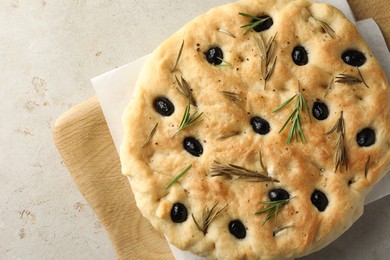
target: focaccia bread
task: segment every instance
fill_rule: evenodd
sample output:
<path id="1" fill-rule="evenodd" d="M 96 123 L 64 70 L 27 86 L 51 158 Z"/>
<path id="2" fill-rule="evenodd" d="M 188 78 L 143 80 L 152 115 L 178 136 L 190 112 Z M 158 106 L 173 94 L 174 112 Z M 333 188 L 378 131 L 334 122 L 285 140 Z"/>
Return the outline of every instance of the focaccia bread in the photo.
<path id="1" fill-rule="evenodd" d="M 242 0 L 231 4 L 215 8 L 193 20 L 158 47 L 150 57 L 139 78 L 133 98 L 123 116 L 125 132 L 121 153 L 122 173 L 129 177 L 138 207 L 144 216 L 176 247 L 213 259 L 291 259 L 311 253 L 327 245 L 351 226 L 362 215 L 364 198 L 374 184 L 390 170 L 390 139 L 389 88 L 385 74 L 353 24 L 338 10 L 330 5 L 301 0 Z"/>

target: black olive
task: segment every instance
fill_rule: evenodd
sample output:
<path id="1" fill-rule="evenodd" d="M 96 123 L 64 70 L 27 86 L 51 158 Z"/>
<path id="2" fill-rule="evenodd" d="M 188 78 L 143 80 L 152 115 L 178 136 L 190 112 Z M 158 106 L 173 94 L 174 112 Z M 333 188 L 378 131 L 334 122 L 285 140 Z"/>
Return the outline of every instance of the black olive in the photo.
<path id="1" fill-rule="evenodd" d="M 366 57 L 365 56 L 362 52 L 355 50 L 346 50 L 342 55 L 342 60 L 347 64 L 355 67 L 359 67 L 363 65 L 366 61 Z"/>
<path id="2" fill-rule="evenodd" d="M 200 142 L 196 139 L 192 137 L 186 137 L 183 142 L 184 149 L 188 152 L 194 156 L 199 157 L 203 152 L 203 148 Z"/>
<path id="3" fill-rule="evenodd" d="M 299 66 L 302 66 L 307 64 L 308 62 L 308 55 L 306 49 L 302 46 L 299 45 L 294 48 L 292 54 L 292 58 L 295 64 Z"/>
<path id="4" fill-rule="evenodd" d="M 275 201 L 286 200 L 290 198 L 290 195 L 286 190 L 282 189 L 272 189 L 274 190 L 270 190 L 268 194 L 270 201 Z"/>
<path id="5" fill-rule="evenodd" d="M 163 116 L 169 116 L 173 114 L 175 109 L 174 106 L 170 100 L 165 97 L 157 97 L 154 101 L 154 107 L 157 112 Z"/>
<path id="6" fill-rule="evenodd" d="M 188 215 L 187 210 L 187 209 L 183 204 L 179 203 L 175 203 L 172 208 L 171 211 L 171 218 L 174 223 L 181 223 L 187 220 Z"/>
<path id="7" fill-rule="evenodd" d="M 311 201 L 314 206 L 321 212 L 323 212 L 326 208 L 328 204 L 328 200 L 326 195 L 321 191 L 317 190 L 315 190 L 311 196 Z"/>
<path id="8" fill-rule="evenodd" d="M 222 49 L 218 47 L 212 47 L 205 53 L 207 61 L 211 64 L 215 65 L 219 65 L 222 63 L 224 55 Z"/>
<path id="9" fill-rule="evenodd" d="M 262 118 L 257 116 L 251 118 L 250 123 L 252 126 L 253 130 L 257 133 L 261 135 L 265 135 L 270 132 L 270 126 L 268 122 Z"/>
<path id="10" fill-rule="evenodd" d="M 323 120 L 327 119 L 329 115 L 329 111 L 327 105 L 321 102 L 314 102 L 313 106 L 312 111 L 314 117 L 319 120 Z"/>
<path id="11" fill-rule="evenodd" d="M 366 147 L 370 146 L 375 143 L 376 139 L 375 131 L 369 128 L 366 128 L 362 130 L 357 134 L 356 139 L 357 142 L 360 147 Z"/>
<path id="12" fill-rule="evenodd" d="M 229 223 L 229 229 L 230 233 L 238 239 L 244 239 L 246 236 L 246 229 L 242 222 L 239 220 L 234 220 Z"/>
<path id="13" fill-rule="evenodd" d="M 258 25 L 253 28 L 256 32 L 261 32 L 266 30 L 270 28 L 273 24 L 273 20 L 270 16 L 266 15 L 263 15 L 258 17 L 258 18 L 263 20 L 263 21 L 258 24 Z M 253 18 L 252 23 L 255 23 L 259 21 L 260 20 L 254 19 Z M 263 19 L 267 19 L 265 20 Z"/>

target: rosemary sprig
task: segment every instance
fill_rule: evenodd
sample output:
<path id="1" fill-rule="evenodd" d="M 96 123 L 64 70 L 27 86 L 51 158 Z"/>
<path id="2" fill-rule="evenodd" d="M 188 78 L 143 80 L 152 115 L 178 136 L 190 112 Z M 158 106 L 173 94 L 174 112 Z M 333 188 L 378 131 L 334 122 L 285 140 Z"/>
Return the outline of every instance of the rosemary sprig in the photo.
<path id="1" fill-rule="evenodd" d="M 271 64 L 271 60 L 274 55 L 275 49 L 275 39 L 277 35 L 277 32 L 276 34 L 269 38 L 267 42 L 266 43 L 261 35 L 258 37 L 254 37 L 257 43 L 261 53 L 261 71 L 262 77 L 264 80 L 264 89 L 266 85 L 266 83 L 271 77 L 275 69 L 277 60 L 276 56 Z"/>
<path id="2" fill-rule="evenodd" d="M 244 168 L 233 164 L 229 164 L 227 165 L 216 162 L 214 162 L 211 166 L 211 177 L 215 177 L 220 176 L 227 177 L 234 180 L 243 179 L 250 181 L 257 182 L 279 182 L 279 181 L 267 175 L 264 174 L 266 173 L 261 173 Z"/>
<path id="3" fill-rule="evenodd" d="M 353 75 L 344 74 L 340 74 L 334 78 L 336 79 L 335 82 L 350 85 L 363 83 L 368 89 L 369 87 L 366 83 L 358 67 L 357 66 L 357 70 L 359 74 L 359 77 L 351 76 Z"/>
<path id="4" fill-rule="evenodd" d="M 284 230 L 290 228 L 294 227 L 292 226 L 282 226 L 284 227 L 280 227 L 276 228 L 273 232 L 273 235 L 274 237 L 279 233 Z"/>
<path id="5" fill-rule="evenodd" d="M 225 135 L 221 136 L 216 139 L 217 141 L 221 141 L 229 138 L 235 136 L 239 135 L 241 132 L 239 131 L 233 131 Z"/>
<path id="6" fill-rule="evenodd" d="M 228 91 L 221 91 L 222 94 L 227 98 L 233 101 L 242 101 L 241 96 L 240 98 L 240 94 Z"/>
<path id="7" fill-rule="evenodd" d="M 334 78 L 336 79 L 335 82 L 337 83 L 341 83 L 349 85 L 362 83 L 361 79 L 351 75 L 344 74 L 340 74 Z"/>
<path id="8" fill-rule="evenodd" d="M 184 41 L 183 39 L 178 55 L 176 61 L 172 70 L 170 71 L 173 72 L 176 70 L 176 69 L 182 54 L 183 49 L 184 45 Z"/>
<path id="9" fill-rule="evenodd" d="M 191 105 L 196 106 L 197 106 L 196 101 L 192 94 L 191 88 L 190 88 L 188 83 L 181 75 L 181 80 L 178 79 L 176 75 L 175 77 L 179 87 L 176 87 L 176 88 L 180 94 L 184 96 L 190 103 Z"/>
<path id="10" fill-rule="evenodd" d="M 303 144 L 307 142 L 302 126 L 302 117 L 301 113 L 304 109 L 308 116 L 311 124 L 311 116 L 305 99 L 300 91 L 299 82 L 298 85 L 298 93 L 291 98 L 286 101 L 272 112 L 277 112 L 285 107 L 289 104 L 296 98 L 294 109 L 290 116 L 289 116 L 279 132 L 280 134 L 284 130 L 288 123 L 292 122 L 291 123 L 289 134 L 286 141 L 287 144 L 291 143 L 292 140 L 295 136 L 295 140 L 298 141 L 300 140 Z"/>
<path id="11" fill-rule="evenodd" d="M 262 201 L 259 203 L 266 205 L 268 205 L 269 206 L 265 208 L 256 212 L 255 214 L 257 215 L 263 213 L 268 212 L 268 213 L 262 225 L 263 225 L 273 217 L 275 218 L 275 222 L 277 222 L 277 216 L 280 209 L 289 202 L 292 198 L 289 198 L 289 199 L 273 201 Z"/>
<path id="12" fill-rule="evenodd" d="M 155 133 L 158 125 L 158 123 L 156 123 L 156 124 L 149 135 L 146 139 L 141 146 L 142 147 L 143 147 L 150 142 L 151 139 Z"/>
<path id="13" fill-rule="evenodd" d="M 173 137 L 182 130 L 189 127 L 199 123 L 203 121 L 204 120 L 199 118 L 203 115 L 203 112 L 199 114 L 197 110 L 195 113 L 191 114 L 190 109 L 190 102 L 188 102 L 188 103 L 185 110 L 180 124 L 177 131 L 176 132 L 173 136 Z"/>
<path id="14" fill-rule="evenodd" d="M 313 15 L 312 16 L 319 24 L 323 29 L 331 38 L 335 39 L 339 39 L 338 35 L 335 32 L 326 22 L 319 18 Z"/>
<path id="15" fill-rule="evenodd" d="M 166 190 L 168 189 L 183 176 L 192 166 L 192 164 L 191 164 L 188 166 L 180 173 L 173 179 L 168 183 L 165 189 Z"/>
<path id="16" fill-rule="evenodd" d="M 369 169 L 371 160 L 371 156 L 368 156 L 367 163 L 366 161 L 365 168 L 365 178 L 367 178 L 367 176 Z"/>
<path id="17" fill-rule="evenodd" d="M 196 220 L 193 214 L 191 214 L 194 222 L 199 230 L 205 235 L 207 232 L 208 228 L 211 223 L 227 206 L 226 204 L 223 208 L 217 208 L 218 202 L 210 209 L 206 206 L 203 211 L 203 212 L 200 224 L 197 220 Z"/>
<path id="18" fill-rule="evenodd" d="M 345 140 L 345 123 L 343 117 L 343 112 L 342 110 L 340 117 L 337 121 L 335 125 L 331 130 L 326 133 L 325 134 L 325 135 L 329 135 L 335 132 L 339 134 L 339 137 L 336 145 L 337 151 L 336 149 L 335 162 L 335 173 L 339 167 L 345 166 L 346 171 L 348 168 L 348 158 L 344 140 Z"/>
<path id="19" fill-rule="evenodd" d="M 222 28 L 219 28 L 218 31 L 219 32 L 223 33 L 233 38 L 236 38 L 236 36 L 232 33 Z"/>
<path id="20" fill-rule="evenodd" d="M 240 13 L 238 14 L 252 19 L 252 22 L 243 25 L 239 28 L 246 28 L 247 26 L 246 32 L 245 30 L 244 35 L 248 33 L 249 31 L 263 23 L 269 19 L 271 18 L 269 17 L 265 18 L 261 18 L 248 14 L 244 13 Z"/>
<path id="21" fill-rule="evenodd" d="M 233 67 L 233 65 L 225 60 L 219 57 L 217 57 L 222 63 L 218 65 L 215 66 L 220 67 L 226 67 L 230 66 Z"/>
<path id="22" fill-rule="evenodd" d="M 328 93 L 332 88 L 333 87 L 335 78 L 332 78 L 330 82 L 329 82 L 327 87 L 325 91 L 324 98 L 326 97 Z"/>

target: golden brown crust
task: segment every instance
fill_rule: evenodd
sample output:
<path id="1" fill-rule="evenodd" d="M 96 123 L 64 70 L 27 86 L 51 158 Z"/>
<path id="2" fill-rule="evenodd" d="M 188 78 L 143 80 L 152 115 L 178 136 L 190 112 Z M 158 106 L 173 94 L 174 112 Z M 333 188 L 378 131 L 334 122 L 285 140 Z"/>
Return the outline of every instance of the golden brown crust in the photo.
<path id="1" fill-rule="evenodd" d="M 355 27 L 337 10 L 329 5 L 300 0 L 244 0 L 216 8 L 190 22 L 155 50 L 141 74 L 134 97 L 123 115 L 125 134 L 121 150 L 122 172 L 129 177 L 138 206 L 144 216 L 176 246 L 200 255 L 221 259 L 286 259 L 299 257 L 324 247 L 350 227 L 362 213 L 364 198 L 373 185 L 390 170 L 390 123 L 388 82 L 383 71 Z M 308 143 L 293 142 L 286 144 L 289 127 L 278 133 L 294 107 L 293 102 L 278 112 L 271 112 L 298 92 L 298 85 L 311 111 L 314 101 L 321 100 L 329 107 L 329 116 L 326 120 L 309 122 L 308 114 L 302 111 L 302 125 Z M 245 180 L 233 181 L 225 177 L 211 177 L 210 167 L 215 162 L 238 165 L 254 171 L 261 171 L 259 151 L 269 174 L 280 182 L 252 182 Z M 189 84 L 198 107 L 191 106 L 191 114 L 195 111 L 203 112 L 202 122 L 181 131 L 174 138 L 188 101 L 178 92 L 175 76 L 184 78 Z M 341 57 L 344 50 L 355 49 L 364 53 L 368 61 L 359 68 L 367 87 L 363 83 L 352 85 L 336 83 L 327 88 L 333 78 L 341 74 L 359 76 L 357 69 L 344 63 Z M 262 226 L 266 214 L 253 214 L 264 207 L 259 201 L 268 201 L 268 191 L 275 187 L 287 190 L 292 198 L 279 212 L 277 220 L 272 218 Z M 270 38 L 275 35 L 276 68 L 265 85 L 261 69 L 262 57 L 255 37 Z M 348 170 L 342 165 L 335 171 L 336 145 L 340 134 L 336 132 L 326 135 L 342 116 L 345 124 L 345 147 L 348 157 Z M 241 25 L 250 22 L 249 18 L 239 15 L 239 12 L 256 15 L 267 14 L 273 18 L 273 27 L 260 33 L 252 31 L 244 35 Z M 217 201 L 220 208 L 227 206 L 211 223 L 206 234 L 198 229 L 191 215 L 199 220 L 205 207 L 211 208 Z M 224 52 L 224 59 L 233 66 L 217 67 L 206 62 L 204 53 L 212 46 L 219 46 Z M 153 100 L 159 96 L 165 96 L 175 105 L 175 111 L 170 117 L 163 117 L 153 109 Z M 375 129 L 376 144 L 361 148 L 356 141 L 357 132 L 368 127 Z M 183 149 L 183 139 L 189 136 L 195 137 L 202 144 L 204 151 L 200 157 L 194 157 Z M 188 210 L 188 220 L 179 224 L 172 223 L 170 215 L 172 205 L 177 202 L 184 204 Z M 304 66 L 296 66 L 291 58 L 292 49 L 298 45 L 304 46 L 309 55 L 309 63 Z M 330 202 L 323 213 L 311 204 L 311 195 L 315 189 L 323 191 Z M 228 224 L 235 219 L 240 219 L 247 229 L 246 239 L 239 240 L 229 233 Z M 270 123 L 270 132 L 264 136 L 253 131 L 250 121 L 253 116 L 260 116 Z M 165 189 L 166 185 L 186 167 L 192 164 L 191 168 L 170 189 Z M 313 16 L 325 21 L 335 32 L 337 38 L 332 38 Z M 239 94 L 240 100 L 233 101 L 222 95 L 223 90 Z M 150 142 L 143 147 L 141 146 L 157 122 L 158 127 Z M 183 51 L 176 70 L 171 73 L 183 39 Z M 274 236 L 274 230 L 289 226 Z M 217 30 L 228 30 L 235 38 Z M 220 139 L 237 131 L 238 135 Z"/>

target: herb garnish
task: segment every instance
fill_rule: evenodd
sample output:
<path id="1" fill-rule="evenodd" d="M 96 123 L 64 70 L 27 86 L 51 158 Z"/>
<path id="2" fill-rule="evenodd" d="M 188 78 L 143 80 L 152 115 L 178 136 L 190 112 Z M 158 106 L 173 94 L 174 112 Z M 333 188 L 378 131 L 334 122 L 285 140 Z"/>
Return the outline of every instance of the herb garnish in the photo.
<path id="1" fill-rule="evenodd" d="M 279 182 L 279 181 L 267 175 L 267 171 L 263 168 L 264 173 L 261 173 L 244 168 L 233 164 L 229 164 L 227 165 L 216 162 L 214 162 L 211 166 L 211 177 L 216 177 L 221 176 L 228 177 L 234 181 L 235 180 L 244 179 L 249 181 L 258 182 Z M 264 165 L 261 166 L 264 167 Z"/>
<path id="2" fill-rule="evenodd" d="M 193 214 L 191 214 L 194 222 L 199 230 L 205 235 L 207 232 L 207 230 L 212 221 L 228 206 L 226 205 L 222 208 L 217 208 L 218 202 L 210 209 L 206 206 L 203 211 L 202 218 L 200 224 L 197 222 Z"/>
<path id="3" fill-rule="evenodd" d="M 293 227 L 291 226 L 282 226 L 284 227 L 279 227 L 273 231 L 273 235 L 274 237 L 280 232 L 286 229 L 291 228 Z"/>
<path id="4" fill-rule="evenodd" d="M 172 180 L 169 182 L 165 189 L 166 190 L 168 189 L 183 176 L 192 166 L 192 164 L 191 164 L 188 166 L 180 173 Z"/>
<path id="5" fill-rule="evenodd" d="M 151 139 L 155 133 L 158 125 L 158 123 L 156 123 L 156 124 L 149 135 L 146 139 L 141 146 L 142 147 L 143 147 L 150 142 Z"/>
<path id="6" fill-rule="evenodd" d="M 302 126 L 302 118 L 301 113 L 304 109 L 308 116 L 311 124 L 311 116 L 305 99 L 301 93 L 299 85 L 298 81 L 298 93 L 291 98 L 286 101 L 272 112 L 277 112 L 285 107 L 289 104 L 296 98 L 295 106 L 293 111 L 286 121 L 282 127 L 279 132 L 280 134 L 284 130 L 288 123 L 291 122 L 290 130 L 286 142 L 288 145 L 292 140 L 295 136 L 295 140 L 298 141 L 300 140 L 302 143 L 306 143 L 306 138 Z"/>
<path id="7" fill-rule="evenodd" d="M 181 57 L 182 52 L 183 50 L 184 44 L 184 40 L 183 40 L 178 54 L 175 64 L 172 70 L 170 71 L 173 72 L 176 70 L 178 64 Z"/>
<path id="8" fill-rule="evenodd" d="M 270 17 L 262 18 L 257 17 L 249 14 L 243 13 L 239 13 L 241 15 L 250 18 L 254 19 L 253 20 L 253 21 L 247 24 L 242 25 L 240 28 L 246 28 L 247 26 L 246 32 L 245 30 L 244 35 L 254 28 L 258 26 L 263 23 L 269 19 L 270 19 Z"/>
<path id="9" fill-rule="evenodd" d="M 235 136 L 239 135 L 241 132 L 239 131 L 233 131 L 225 135 L 221 136 L 216 139 L 217 141 L 221 141 L 229 138 Z"/>
<path id="10" fill-rule="evenodd" d="M 363 83 L 368 89 L 369 87 L 366 83 L 358 67 L 356 67 L 359 74 L 359 77 L 357 77 L 350 75 L 344 74 L 340 74 L 334 78 L 336 79 L 335 82 L 350 85 Z"/>
<path id="11" fill-rule="evenodd" d="M 180 87 L 176 87 L 176 88 L 180 94 L 184 96 L 190 103 L 191 105 L 196 106 L 197 106 L 196 102 L 192 94 L 191 88 L 190 88 L 188 83 L 181 75 L 181 81 L 175 76 L 177 82 L 179 86 Z"/>
<path id="12" fill-rule="evenodd" d="M 367 175 L 369 170 L 371 158 L 371 157 L 369 154 L 367 161 L 365 165 L 365 178 L 367 178 Z"/>
<path id="13" fill-rule="evenodd" d="M 313 15 L 312 16 L 320 25 L 327 34 L 329 34 L 330 37 L 334 39 L 339 39 L 338 35 L 335 32 L 326 22 L 319 18 Z"/>
<path id="14" fill-rule="evenodd" d="M 198 115 L 198 111 L 192 114 L 190 112 L 190 107 L 191 105 L 189 101 L 184 112 L 181 123 L 180 124 L 177 131 L 173 136 L 172 138 L 179 132 L 184 129 L 199 123 L 203 121 L 204 120 L 199 118 L 203 115 L 203 112 L 199 114 Z"/>
<path id="15" fill-rule="evenodd" d="M 361 72 L 358 67 L 356 67 L 359 75 L 359 77 L 357 77 L 350 75 L 344 74 L 340 74 L 332 79 L 329 83 L 326 89 L 326 91 L 324 96 L 325 98 L 329 91 L 333 86 L 334 84 L 334 82 L 349 85 L 358 84 L 363 83 L 368 89 L 369 87 L 362 76 Z"/>
<path id="16" fill-rule="evenodd" d="M 346 150 L 344 141 L 345 139 L 345 125 L 343 117 L 343 111 L 341 111 L 341 113 L 340 117 L 333 128 L 324 135 L 329 135 L 334 132 L 338 133 L 339 137 L 336 146 L 337 152 L 336 150 L 335 161 L 335 173 L 340 165 L 340 170 L 343 165 L 344 165 L 346 170 L 348 169 L 348 158 Z"/>
<path id="17" fill-rule="evenodd" d="M 220 32 L 226 34 L 234 38 L 236 38 L 234 34 L 224 29 L 220 28 L 219 27 L 218 32 Z"/>
<path id="18" fill-rule="evenodd" d="M 269 205 L 269 206 L 263 209 L 256 212 L 255 214 L 257 215 L 263 213 L 268 212 L 267 216 L 264 221 L 262 225 L 263 225 L 273 217 L 274 217 L 276 222 L 277 222 L 277 216 L 280 209 L 289 202 L 292 198 L 289 198 L 289 199 L 273 201 L 261 201 L 260 203 L 265 205 Z"/>
<path id="19" fill-rule="evenodd" d="M 227 98 L 232 100 L 233 101 L 242 101 L 241 96 L 240 98 L 240 94 L 228 91 L 221 91 L 222 94 Z"/>
<path id="20" fill-rule="evenodd" d="M 268 43 L 266 43 L 261 35 L 258 37 L 254 37 L 257 43 L 261 53 L 261 71 L 262 77 L 264 80 L 264 90 L 266 86 L 266 83 L 271 77 L 275 69 L 277 60 L 276 56 L 271 64 L 271 59 L 274 55 L 275 49 L 275 39 L 277 35 L 277 32 L 276 34 L 269 38 L 267 42 Z"/>
<path id="21" fill-rule="evenodd" d="M 260 150 L 259 152 L 259 157 L 260 165 L 262 169 L 263 173 L 265 173 L 268 177 L 269 175 L 268 171 L 264 164 L 262 158 L 262 154 Z M 275 181 L 278 182 L 280 181 Z"/>
<path id="22" fill-rule="evenodd" d="M 229 66 L 233 67 L 234 66 L 230 63 L 219 57 L 216 58 L 219 59 L 222 63 L 215 66 L 220 67 L 225 67 Z"/>
<path id="23" fill-rule="evenodd" d="M 332 89 L 332 88 L 334 84 L 334 76 L 329 83 L 325 91 L 324 98 L 326 97 L 330 89 Z"/>

